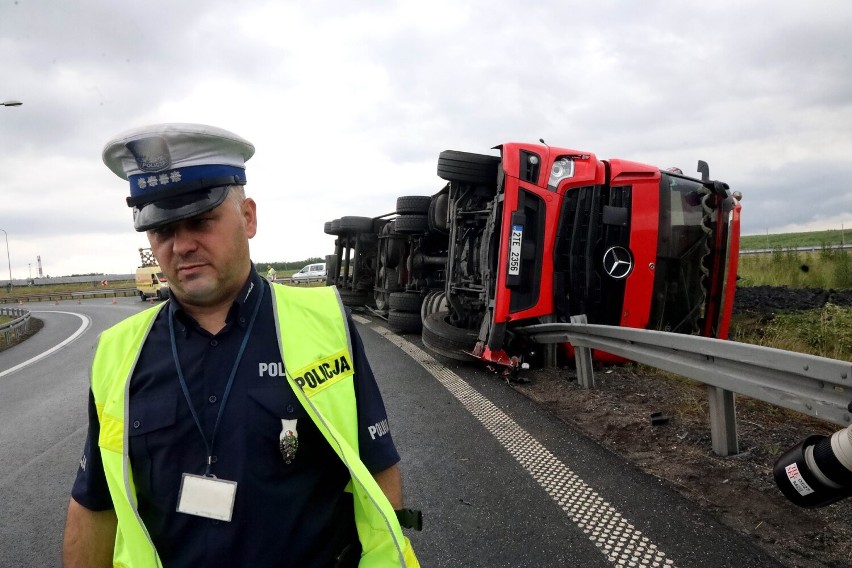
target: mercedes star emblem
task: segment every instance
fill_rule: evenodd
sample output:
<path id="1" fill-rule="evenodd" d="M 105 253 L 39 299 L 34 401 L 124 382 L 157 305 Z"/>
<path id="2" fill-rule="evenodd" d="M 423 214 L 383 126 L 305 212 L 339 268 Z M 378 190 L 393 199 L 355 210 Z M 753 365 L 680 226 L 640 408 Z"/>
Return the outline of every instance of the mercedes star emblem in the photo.
<path id="1" fill-rule="evenodd" d="M 618 280 L 626 278 L 632 270 L 633 266 L 633 260 L 631 254 L 626 248 L 619 246 L 613 246 L 606 250 L 603 257 L 603 266 L 606 273 L 612 278 Z"/>

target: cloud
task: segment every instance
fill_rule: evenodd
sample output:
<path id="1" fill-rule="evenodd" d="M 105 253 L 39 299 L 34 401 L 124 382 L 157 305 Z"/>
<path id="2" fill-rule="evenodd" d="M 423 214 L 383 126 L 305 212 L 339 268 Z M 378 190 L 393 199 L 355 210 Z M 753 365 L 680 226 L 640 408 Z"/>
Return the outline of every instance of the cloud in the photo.
<path id="1" fill-rule="evenodd" d="M 594 2 L 375 2 L 368 5 L 330 0 L 307 3 L 197 1 L 129 4 L 85 1 L 50 6 L 30 1 L 4 6 L 0 15 L 0 58 L 5 63 L 1 99 L 18 98 L 24 106 L 0 109 L 0 228 L 10 231 L 12 249 L 28 258 L 40 252 L 56 260 L 54 272 L 117 271 L 133 265 L 145 238 L 132 231 L 125 183 L 103 168 L 99 155 L 106 140 L 132 126 L 169 121 L 211 123 L 231 130 L 254 142 L 258 151 L 248 166 L 249 192 L 259 202 L 260 228 L 251 248 L 255 259 L 295 260 L 332 253 L 332 239 L 321 231 L 325 222 L 344 215 L 377 215 L 391 211 L 399 195 L 429 195 L 443 186 L 435 171 L 438 153 L 446 148 L 493 154 L 491 147 L 502 142 L 546 140 L 550 144 L 692 172 L 698 159 L 709 161 L 712 175 L 744 193 L 743 229 L 749 233 L 834 222 L 852 215 L 846 184 L 852 140 L 852 63 L 843 47 L 852 17 L 852 4 L 836 1 L 815 6 L 791 2 Z M 22 276 L 27 266 L 22 259 L 12 269 Z"/>

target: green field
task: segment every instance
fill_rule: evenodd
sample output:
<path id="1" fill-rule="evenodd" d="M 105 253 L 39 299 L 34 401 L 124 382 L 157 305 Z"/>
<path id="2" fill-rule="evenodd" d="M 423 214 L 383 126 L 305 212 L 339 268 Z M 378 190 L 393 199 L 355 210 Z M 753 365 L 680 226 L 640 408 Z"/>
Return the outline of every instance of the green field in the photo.
<path id="1" fill-rule="evenodd" d="M 740 279 L 737 285 L 744 286 L 754 286 L 763 285 L 799 288 L 852 289 L 852 251 L 839 249 L 825 248 L 817 252 L 798 252 L 794 250 L 773 249 L 771 253 L 740 255 L 739 260 L 738 275 Z"/>
<path id="2" fill-rule="evenodd" d="M 785 249 L 803 247 L 820 247 L 841 245 L 852 243 L 852 228 L 846 229 L 794 233 L 751 235 L 741 237 L 740 250 L 771 249 Z"/>

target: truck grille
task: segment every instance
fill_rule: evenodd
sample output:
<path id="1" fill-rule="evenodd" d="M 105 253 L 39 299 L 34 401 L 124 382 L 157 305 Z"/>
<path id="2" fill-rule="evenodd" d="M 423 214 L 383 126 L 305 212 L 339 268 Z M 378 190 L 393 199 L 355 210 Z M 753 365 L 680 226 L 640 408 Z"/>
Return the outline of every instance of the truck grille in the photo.
<path id="1" fill-rule="evenodd" d="M 604 253 L 609 247 L 619 245 L 625 247 L 629 246 L 631 186 L 587 186 L 569 190 L 564 196 L 556 242 L 554 264 L 554 283 L 555 305 L 558 316 L 565 320 L 572 315 L 586 314 L 590 323 L 618 325 L 621 318 L 625 281 L 602 277 L 601 262 Z"/>

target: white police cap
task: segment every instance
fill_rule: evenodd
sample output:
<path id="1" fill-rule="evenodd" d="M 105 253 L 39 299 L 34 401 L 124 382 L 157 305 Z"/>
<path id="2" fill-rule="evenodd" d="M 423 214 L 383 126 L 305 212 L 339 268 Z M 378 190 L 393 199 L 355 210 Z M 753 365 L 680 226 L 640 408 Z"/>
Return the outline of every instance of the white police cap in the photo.
<path id="1" fill-rule="evenodd" d="M 130 195 L 127 199 L 128 206 L 133 207 L 134 224 L 136 231 L 144 231 L 192 217 L 213 209 L 223 202 L 231 185 L 242 185 L 246 184 L 245 163 L 254 153 L 254 146 L 246 140 L 228 131 L 216 127 L 198 124 L 171 123 L 148 126 L 127 131 L 117 136 L 106 144 L 103 151 L 103 161 L 116 175 L 130 182 Z"/>

